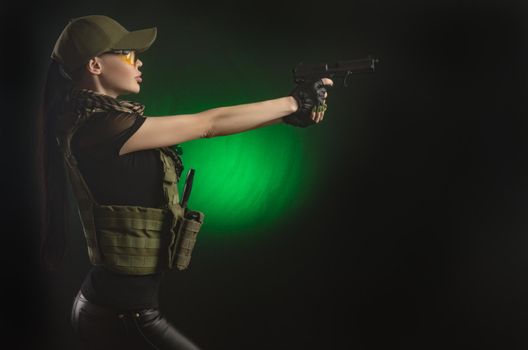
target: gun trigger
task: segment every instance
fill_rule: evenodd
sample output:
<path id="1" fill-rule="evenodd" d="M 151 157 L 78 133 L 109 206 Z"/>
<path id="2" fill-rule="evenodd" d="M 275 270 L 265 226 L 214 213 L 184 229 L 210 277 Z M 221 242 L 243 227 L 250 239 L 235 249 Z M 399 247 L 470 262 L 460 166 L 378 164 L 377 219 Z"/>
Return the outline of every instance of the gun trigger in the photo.
<path id="1" fill-rule="evenodd" d="M 346 87 L 348 87 L 347 83 L 346 83 L 348 76 L 352 74 L 350 71 L 347 71 L 344 78 L 343 82 L 343 86 Z"/>

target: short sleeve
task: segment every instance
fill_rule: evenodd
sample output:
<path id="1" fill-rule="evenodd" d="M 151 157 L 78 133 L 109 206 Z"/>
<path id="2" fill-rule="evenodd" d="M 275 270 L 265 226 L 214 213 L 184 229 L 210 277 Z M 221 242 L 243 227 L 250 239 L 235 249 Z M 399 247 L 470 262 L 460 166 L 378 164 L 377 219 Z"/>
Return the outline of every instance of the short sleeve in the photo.
<path id="1" fill-rule="evenodd" d="M 79 129 L 76 134 L 78 147 L 83 151 L 88 152 L 98 158 L 112 158 L 119 157 L 119 151 L 126 141 L 136 132 L 146 119 L 141 114 L 116 111 L 111 111 L 107 112 L 98 112 L 93 114 L 89 118 Z"/>

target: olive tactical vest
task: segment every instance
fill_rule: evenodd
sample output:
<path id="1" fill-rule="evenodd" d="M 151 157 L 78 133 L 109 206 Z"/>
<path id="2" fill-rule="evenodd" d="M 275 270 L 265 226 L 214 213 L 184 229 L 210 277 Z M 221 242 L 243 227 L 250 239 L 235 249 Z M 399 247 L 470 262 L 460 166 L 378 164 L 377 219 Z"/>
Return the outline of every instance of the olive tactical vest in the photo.
<path id="1" fill-rule="evenodd" d="M 88 120 L 93 113 L 111 109 L 126 112 L 137 113 L 143 116 L 144 105 L 132 101 L 120 100 L 85 89 L 72 89 L 68 95 L 67 108 L 62 115 L 63 119 L 58 121 L 57 134 L 57 142 L 64 157 L 64 166 L 76 200 L 89 255 L 90 262 L 94 265 L 103 265 L 110 270 L 125 274 L 144 275 L 173 269 L 175 265 L 179 270 L 186 269 L 190 261 L 190 254 L 194 246 L 196 236 L 204 219 L 203 212 L 191 211 L 199 216 L 197 221 L 186 219 L 187 209 L 180 205 L 177 183 L 180 178 L 183 167 L 181 160 L 177 153 L 169 147 L 156 148 L 163 166 L 163 183 L 164 203 L 161 208 L 126 205 L 105 205 L 97 202 L 88 187 L 78 167 L 77 162 L 71 150 L 71 140 L 76 131 Z"/>

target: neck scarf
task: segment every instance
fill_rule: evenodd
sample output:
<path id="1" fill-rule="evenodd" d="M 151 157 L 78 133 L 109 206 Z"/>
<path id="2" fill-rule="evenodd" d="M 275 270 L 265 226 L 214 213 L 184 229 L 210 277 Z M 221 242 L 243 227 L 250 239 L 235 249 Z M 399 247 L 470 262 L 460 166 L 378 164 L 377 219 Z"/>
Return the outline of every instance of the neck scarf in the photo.
<path id="1" fill-rule="evenodd" d="M 82 89 L 72 88 L 69 95 L 70 101 L 72 104 L 72 108 L 76 111 L 103 109 L 101 110 L 114 110 L 132 113 L 137 113 L 142 116 L 145 108 L 143 104 L 137 102 L 119 99 L 111 96 L 99 93 L 89 89 Z"/>
<path id="2" fill-rule="evenodd" d="M 69 93 L 67 98 L 73 111 L 81 118 L 87 118 L 92 112 L 113 110 L 130 113 L 136 113 L 145 118 L 143 112 L 144 114 L 145 105 L 137 102 L 115 98 L 111 96 L 99 93 L 89 89 L 82 89 L 72 88 Z M 183 155 L 183 150 L 180 144 L 173 146 L 178 155 Z"/>

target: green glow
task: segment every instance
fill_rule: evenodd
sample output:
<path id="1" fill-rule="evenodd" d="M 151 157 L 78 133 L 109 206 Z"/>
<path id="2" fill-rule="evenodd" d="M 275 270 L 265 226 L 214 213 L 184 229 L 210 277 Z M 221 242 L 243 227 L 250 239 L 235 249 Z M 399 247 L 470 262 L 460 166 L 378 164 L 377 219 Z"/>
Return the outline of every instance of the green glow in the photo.
<path id="1" fill-rule="evenodd" d="M 286 215 L 292 215 L 303 201 L 302 193 L 307 193 L 310 180 L 309 171 L 303 151 L 303 141 L 299 134 L 293 132 L 282 125 L 278 125 L 231 135 L 199 140 L 194 140 L 184 144 L 185 175 L 191 167 L 195 169 L 195 179 L 189 207 L 198 209 L 206 213 L 209 228 L 213 234 L 250 234 L 255 231 L 265 230 L 276 224 Z M 179 186 L 181 194 L 183 189 L 183 180 Z"/>

